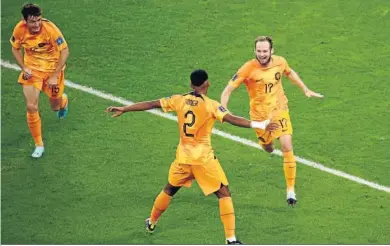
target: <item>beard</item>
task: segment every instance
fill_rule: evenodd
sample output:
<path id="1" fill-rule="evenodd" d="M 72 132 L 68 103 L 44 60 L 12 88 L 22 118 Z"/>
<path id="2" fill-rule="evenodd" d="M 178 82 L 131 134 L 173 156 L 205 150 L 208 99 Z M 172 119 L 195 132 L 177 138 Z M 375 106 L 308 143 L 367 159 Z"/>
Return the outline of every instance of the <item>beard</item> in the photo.
<path id="1" fill-rule="evenodd" d="M 271 60 L 271 56 L 269 56 L 269 57 L 265 59 L 261 59 L 258 57 L 256 57 L 256 58 L 261 65 L 264 66 L 268 65 L 269 64 Z"/>

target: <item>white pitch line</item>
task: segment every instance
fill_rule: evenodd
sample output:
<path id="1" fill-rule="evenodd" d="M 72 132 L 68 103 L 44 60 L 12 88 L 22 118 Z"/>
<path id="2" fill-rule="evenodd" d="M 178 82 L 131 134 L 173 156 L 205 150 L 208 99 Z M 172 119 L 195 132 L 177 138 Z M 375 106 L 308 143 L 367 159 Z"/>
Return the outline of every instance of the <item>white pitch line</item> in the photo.
<path id="1" fill-rule="evenodd" d="M 390 187 L 384 186 L 349 174 L 338 170 L 327 167 L 322 164 L 312 161 L 306 159 L 295 155 L 296 160 L 300 163 L 320 170 L 329 173 L 358 183 L 363 184 L 372 188 L 390 193 Z M 67 86 L 99 97 L 125 105 L 129 105 L 133 104 L 133 102 L 120 97 L 115 96 L 111 94 L 107 93 L 82 85 L 72 82 L 68 80 L 64 80 Z M 214 128 L 212 131 L 215 134 L 231 140 L 258 149 L 263 150 L 256 142 L 237 136 L 231 134 Z M 158 116 L 172 120 L 177 121 L 177 117 L 173 115 L 156 110 L 147 111 Z M 19 66 L 10 63 L 1 59 L 1 66 L 7 68 L 15 70 L 20 70 Z M 275 150 L 272 154 L 283 156 L 280 150 L 275 149 Z"/>

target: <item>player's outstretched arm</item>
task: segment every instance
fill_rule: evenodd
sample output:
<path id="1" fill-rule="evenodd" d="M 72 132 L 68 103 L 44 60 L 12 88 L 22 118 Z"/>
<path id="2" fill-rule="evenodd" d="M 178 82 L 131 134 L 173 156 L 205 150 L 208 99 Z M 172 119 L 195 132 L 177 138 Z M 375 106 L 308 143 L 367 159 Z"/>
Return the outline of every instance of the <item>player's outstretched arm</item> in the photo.
<path id="1" fill-rule="evenodd" d="M 323 95 L 310 90 L 304 83 L 299 76 L 295 71 L 291 69 L 290 75 L 289 73 L 287 76 L 289 80 L 290 80 L 301 88 L 304 93 L 307 97 L 314 97 L 321 98 L 325 97 Z"/>
<path id="2" fill-rule="evenodd" d="M 231 94 L 236 88 L 233 86 L 229 84 L 230 85 L 227 85 L 221 95 L 221 104 L 224 108 L 228 108 L 227 105 Z"/>
<path id="3" fill-rule="evenodd" d="M 157 108 L 161 108 L 161 105 L 160 100 L 154 100 L 152 101 L 147 101 L 141 102 L 126 106 L 121 107 L 117 107 L 111 106 L 106 109 L 105 112 L 113 112 L 115 113 L 111 116 L 113 117 L 117 117 L 121 115 L 126 112 L 135 111 L 143 111 L 152 109 Z"/>
<path id="4" fill-rule="evenodd" d="M 262 122 L 256 121 L 251 121 L 244 118 L 240 117 L 230 114 L 226 114 L 223 118 L 223 121 L 227 122 L 231 124 L 239 127 L 248 128 L 265 129 L 269 131 L 273 131 L 279 128 L 279 125 L 275 123 L 270 123 L 270 120 L 260 121 Z"/>

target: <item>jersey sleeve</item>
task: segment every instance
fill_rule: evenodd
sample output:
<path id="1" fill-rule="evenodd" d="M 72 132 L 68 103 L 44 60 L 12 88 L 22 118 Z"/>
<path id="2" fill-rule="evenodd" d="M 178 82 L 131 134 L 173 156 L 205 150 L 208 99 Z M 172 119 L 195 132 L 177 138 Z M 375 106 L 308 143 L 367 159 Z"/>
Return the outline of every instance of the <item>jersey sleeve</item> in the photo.
<path id="1" fill-rule="evenodd" d="M 165 112 L 176 111 L 179 107 L 181 100 L 180 100 L 182 96 L 178 95 L 173 95 L 173 96 L 160 99 L 160 103 L 163 111 Z"/>
<path id="2" fill-rule="evenodd" d="M 14 29 L 11 37 L 10 40 L 11 45 L 16 49 L 20 49 L 21 47 L 21 41 L 23 37 L 23 32 L 24 32 L 22 28 L 21 27 L 20 23 L 16 25 Z"/>
<path id="3" fill-rule="evenodd" d="M 48 22 L 48 31 L 50 35 L 50 39 L 51 43 L 54 47 L 57 47 L 58 51 L 60 51 L 68 47 L 67 43 L 63 35 L 59 29 L 54 23 L 50 22 Z"/>
<path id="4" fill-rule="evenodd" d="M 249 75 L 251 67 L 251 63 L 250 61 L 246 63 L 237 71 L 237 73 L 233 75 L 232 79 L 229 81 L 229 85 L 234 86 L 232 87 L 238 88 L 245 80 Z"/>
<path id="5" fill-rule="evenodd" d="M 289 75 L 291 73 L 291 69 L 288 64 L 286 60 L 283 58 L 282 59 L 284 70 L 283 72 L 285 76 Z"/>
<path id="6" fill-rule="evenodd" d="M 214 117 L 221 122 L 223 122 L 223 120 L 224 116 L 228 114 L 230 112 L 227 109 L 222 106 L 219 102 L 215 101 L 213 101 L 212 104 L 212 108 Z"/>

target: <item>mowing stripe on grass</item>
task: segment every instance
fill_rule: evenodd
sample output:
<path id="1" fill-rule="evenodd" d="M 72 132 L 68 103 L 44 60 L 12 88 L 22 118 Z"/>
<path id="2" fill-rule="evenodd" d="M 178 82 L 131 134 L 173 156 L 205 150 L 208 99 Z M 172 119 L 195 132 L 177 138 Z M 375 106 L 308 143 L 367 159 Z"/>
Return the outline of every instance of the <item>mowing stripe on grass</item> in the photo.
<path id="1" fill-rule="evenodd" d="M 390 187 L 388 187 L 372 182 L 366 180 L 349 174 L 338 170 L 327 167 L 322 164 L 312 161 L 306 159 L 295 155 L 296 160 L 300 163 L 320 170 L 337 176 L 342 177 L 355 182 L 366 185 L 372 188 L 390 193 Z M 115 96 L 111 94 L 107 93 L 82 85 L 66 80 L 65 82 L 68 87 L 76 89 L 99 97 L 125 105 L 129 105 L 133 104 L 133 102 L 120 97 Z M 221 131 L 222 130 L 213 129 L 213 133 L 236 142 L 262 150 L 258 143 L 254 142 L 250 140 Z M 149 110 L 150 113 L 172 120 L 177 121 L 177 117 L 171 114 L 165 113 L 158 110 Z M 7 68 L 20 71 L 21 70 L 18 66 L 7 61 L 1 60 L 1 66 Z M 281 151 L 276 149 L 272 154 L 283 156 Z"/>

